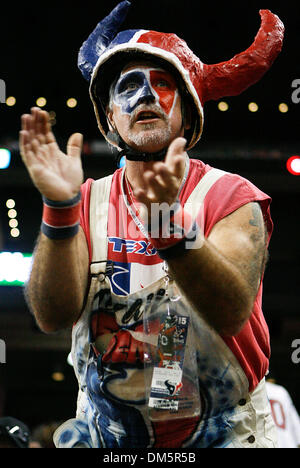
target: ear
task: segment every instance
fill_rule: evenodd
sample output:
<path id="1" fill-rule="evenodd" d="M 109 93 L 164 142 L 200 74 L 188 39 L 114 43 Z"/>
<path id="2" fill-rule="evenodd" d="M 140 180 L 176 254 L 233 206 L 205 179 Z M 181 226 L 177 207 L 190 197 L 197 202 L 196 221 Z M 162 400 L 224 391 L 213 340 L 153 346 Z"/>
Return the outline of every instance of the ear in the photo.
<path id="1" fill-rule="evenodd" d="M 111 110 L 107 107 L 106 110 L 106 114 L 108 126 L 110 131 L 113 132 L 117 129 L 116 128 L 113 119 L 113 111 Z"/>

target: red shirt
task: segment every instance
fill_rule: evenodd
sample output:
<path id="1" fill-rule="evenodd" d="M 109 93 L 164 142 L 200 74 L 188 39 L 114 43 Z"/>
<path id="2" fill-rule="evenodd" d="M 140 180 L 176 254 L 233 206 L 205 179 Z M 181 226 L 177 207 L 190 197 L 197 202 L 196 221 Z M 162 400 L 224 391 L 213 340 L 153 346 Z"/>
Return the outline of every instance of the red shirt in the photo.
<path id="1" fill-rule="evenodd" d="M 108 259 L 112 260 L 116 266 L 116 273 L 112 286 L 114 293 L 123 295 L 145 286 L 162 276 L 161 271 L 162 261 L 147 239 L 139 230 L 129 233 L 127 228 L 129 224 L 133 227 L 132 219 L 123 200 L 121 184 L 122 169 L 118 169 L 113 176 L 110 197 L 110 206 L 114 208 L 114 213 L 109 212 L 108 221 Z M 247 203 L 256 201 L 260 204 L 267 228 L 269 241 L 273 227 L 269 207 L 271 198 L 256 187 L 252 183 L 238 175 L 227 173 L 218 180 L 210 189 L 205 198 L 203 206 L 203 225 L 205 237 L 208 237 L 214 225 L 223 218 Z M 225 342 L 235 356 L 247 376 L 249 383 L 249 391 L 253 390 L 266 373 L 268 367 L 270 352 L 269 331 L 262 312 L 262 283 L 256 298 L 251 316 L 239 334 L 233 337 L 223 337 Z M 212 168 L 199 160 L 190 159 L 190 164 L 188 176 L 180 194 L 180 201 L 183 206 L 201 178 Z M 88 179 L 82 186 L 82 201 L 81 224 L 86 235 L 91 259 L 91 247 L 89 231 L 89 202 L 92 179 Z M 125 183 L 124 192 L 128 195 Z"/>

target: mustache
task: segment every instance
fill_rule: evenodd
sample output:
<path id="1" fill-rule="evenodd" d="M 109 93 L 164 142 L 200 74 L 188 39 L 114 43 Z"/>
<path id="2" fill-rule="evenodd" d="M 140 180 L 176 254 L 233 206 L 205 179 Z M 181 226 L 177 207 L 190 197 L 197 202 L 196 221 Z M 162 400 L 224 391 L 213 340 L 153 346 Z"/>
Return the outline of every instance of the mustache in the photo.
<path id="1" fill-rule="evenodd" d="M 168 120 L 168 116 L 160 107 L 155 104 L 151 104 L 145 105 L 146 104 L 141 104 L 135 109 L 134 110 L 131 115 L 129 125 L 131 128 L 134 124 L 140 112 L 153 112 L 158 115 L 161 119 L 167 122 Z"/>

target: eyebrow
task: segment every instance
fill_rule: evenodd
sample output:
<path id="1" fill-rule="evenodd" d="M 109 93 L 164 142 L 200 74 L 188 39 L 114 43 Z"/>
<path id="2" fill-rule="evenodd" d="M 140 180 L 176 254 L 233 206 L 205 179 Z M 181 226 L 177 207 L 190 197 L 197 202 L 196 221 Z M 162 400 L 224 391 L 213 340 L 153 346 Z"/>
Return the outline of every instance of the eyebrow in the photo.
<path id="1" fill-rule="evenodd" d="M 120 85 L 124 83 L 124 80 L 126 83 L 126 78 L 131 77 L 132 74 L 134 79 L 134 73 L 142 73 L 148 77 L 146 78 L 150 78 L 150 72 L 152 71 L 156 71 L 161 73 L 165 73 L 167 75 L 171 75 L 171 76 L 175 81 L 176 82 L 175 78 L 168 71 L 161 68 L 156 67 L 138 68 L 138 67 L 121 74 L 119 77 L 116 81 L 115 86 L 115 90 L 117 85 Z"/>

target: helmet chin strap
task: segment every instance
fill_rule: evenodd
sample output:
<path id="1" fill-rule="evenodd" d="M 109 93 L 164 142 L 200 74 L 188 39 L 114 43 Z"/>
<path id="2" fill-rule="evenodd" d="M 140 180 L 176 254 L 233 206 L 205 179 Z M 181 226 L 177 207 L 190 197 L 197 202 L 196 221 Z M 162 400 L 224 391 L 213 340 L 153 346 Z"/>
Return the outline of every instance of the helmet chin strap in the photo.
<path id="1" fill-rule="evenodd" d="M 131 161 L 140 161 L 144 162 L 155 161 L 163 161 L 167 153 L 167 148 L 165 148 L 159 152 L 153 153 L 140 152 L 133 149 L 126 145 L 126 148 L 121 151 L 118 156 L 118 159 L 122 157 L 122 156 L 126 156 L 127 159 Z"/>
<path id="2" fill-rule="evenodd" d="M 168 147 L 161 150 L 161 151 L 153 153 L 141 152 L 134 149 L 124 142 L 124 140 L 118 134 L 119 138 L 118 147 L 123 148 L 116 156 L 116 161 L 118 166 L 122 157 L 125 156 L 128 160 L 133 161 L 147 162 L 152 161 L 163 161 L 167 153 Z"/>

